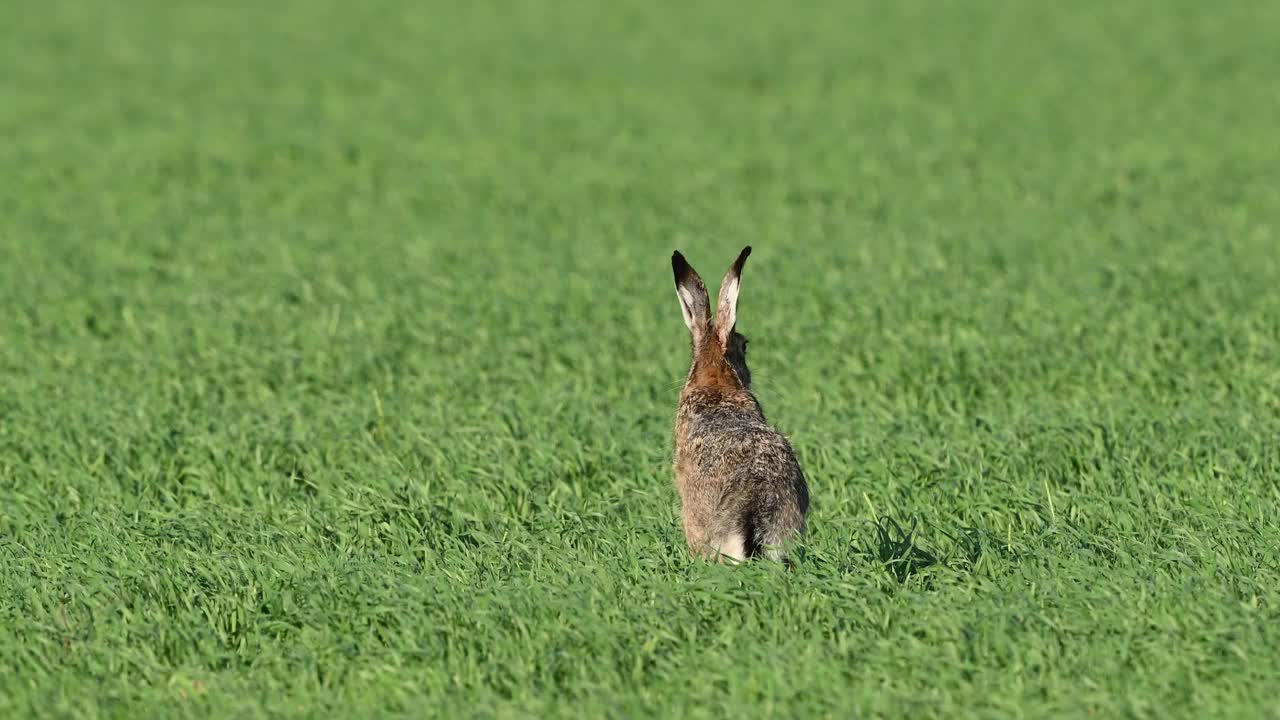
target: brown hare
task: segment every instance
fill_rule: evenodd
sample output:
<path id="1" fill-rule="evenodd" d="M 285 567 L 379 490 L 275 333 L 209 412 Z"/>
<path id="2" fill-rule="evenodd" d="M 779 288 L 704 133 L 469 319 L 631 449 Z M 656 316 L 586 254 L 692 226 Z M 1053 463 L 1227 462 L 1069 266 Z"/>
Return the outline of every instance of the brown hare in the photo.
<path id="1" fill-rule="evenodd" d="M 674 467 L 687 543 L 694 555 L 740 561 L 757 556 L 786 561 L 788 551 L 804 532 L 809 489 L 788 439 L 767 424 L 761 406 L 751 391 L 751 377 L 746 365 L 746 339 L 734 330 L 741 272 L 752 248 L 746 246 L 730 268 L 721 285 L 714 323 L 711 318 L 708 294 L 701 278 L 677 250 L 672 257 L 675 285 L 684 319 L 692 337 L 692 364 L 676 412 Z"/>

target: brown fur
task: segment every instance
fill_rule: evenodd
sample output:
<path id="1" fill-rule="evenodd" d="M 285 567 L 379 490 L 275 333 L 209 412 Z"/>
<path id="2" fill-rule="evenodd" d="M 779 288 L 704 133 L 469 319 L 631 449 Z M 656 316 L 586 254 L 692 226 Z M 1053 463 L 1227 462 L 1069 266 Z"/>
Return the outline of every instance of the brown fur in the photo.
<path id="1" fill-rule="evenodd" d="M 749 396 L 724 357 L 724 348 L 713 340 L 706 343 L 694 362 L 691 375 L 688 381 L 689 385 L 702 388 L 717 388 L 727 396 L 741 397 L 743 395 Z"/>
<path id="2" fill-rule="evenodd" d="M 675 421 L 675 479 L 680 494 L 686 539 L 691 551 L 698 556 L 726 556 L 739 561 L 761 554 L 774 559 L 785 559 L 786 550 L 803 535 L 808 504 L 808 487 L 788 440 L 767 424 L 761 407 L 751 391 L 751 377 L 746 365 L 746 339 L 734 329 L 740 273 L 750 250 L 745 248 L 724 279 L 715 324 L 711 323 L 708 298 L 702 281 L 678 252 L 672 258 L 677 291 L 693 340 L 691 369 L 679 400 Z"/>

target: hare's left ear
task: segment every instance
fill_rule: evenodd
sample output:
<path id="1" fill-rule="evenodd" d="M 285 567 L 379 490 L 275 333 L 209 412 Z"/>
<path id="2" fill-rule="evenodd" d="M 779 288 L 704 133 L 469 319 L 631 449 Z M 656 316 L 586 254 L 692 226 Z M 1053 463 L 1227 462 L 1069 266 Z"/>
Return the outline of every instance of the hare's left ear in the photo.
<path id="1" fill-rule="evenodd" d="M 751 247 L 747 246 L 740 253 L 724 277 L 719 293 L 715 326 L 717 336 L 721 343 L 726 343 L 735 325 L 741 273 L 747 258 L 751 252 Z"/>
<path id="2" fill-rule="evenodd" d="M 674 281 L 684 320 L 691 334 L 694 346 L 700 346 L 704 340 L 710 321 L 710 312 L 708 295 L 703 281 L 678 250 L 672 254 L 672 262 Z"/>

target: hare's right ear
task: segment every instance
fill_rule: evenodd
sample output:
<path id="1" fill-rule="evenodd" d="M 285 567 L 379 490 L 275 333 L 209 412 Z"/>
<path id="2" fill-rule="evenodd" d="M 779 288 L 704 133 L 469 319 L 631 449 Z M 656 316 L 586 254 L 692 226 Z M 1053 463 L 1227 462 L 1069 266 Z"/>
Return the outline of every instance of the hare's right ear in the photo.
<path id="1" fill-rule="evenodd" d="M 675 251 L 672 256 L 672 265 L 676 290 L 685 322 L 691 333 L 695 343 L 700 343 L 705 335 L 710 321 L 710 309 L 708 296 L 704 283 L 697 273 L 688 263 L 679 251 Z"/>
<path id="2" fill-rule="evenodd" d="M 746 261 L 752 250 L 751 246 L 745 246 L 742 251 L 726 274 L 722 283 L 717 306 L 717 314 L 715 325 L 718 338 L 722 345 L 726 346 L 736 323 L 736 312 L 742 271 Z"/>

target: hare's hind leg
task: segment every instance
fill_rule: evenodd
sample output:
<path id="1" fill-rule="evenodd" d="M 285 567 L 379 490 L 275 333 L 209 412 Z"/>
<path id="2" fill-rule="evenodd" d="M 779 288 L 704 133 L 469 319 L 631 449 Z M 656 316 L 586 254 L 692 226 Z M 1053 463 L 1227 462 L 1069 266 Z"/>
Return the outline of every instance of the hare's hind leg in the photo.
<path id="1" fill-rule="evenodd" d="M 790 522 L 783 524 L 773 524 L 765 527 L 764 531 L 759 538 L 758 550 L 759 554 L 772 561 L 790 564 L 789 556 L 804 534 L 804 518 L 789 518 Z"/>
<path id="2" fill-rule="evenodd" d="M 735 563 L 741 562 L 746 559 L 743 538 L 737 534 L 716 540 L 698 542 L 692 541 L 688 542 L 689 551 L 696 557 L 705 560 L 713 560 L 717 562 L 729 561 Z"/>
<path id="3" fill-rule="evenodd" d="M 732 532 L 720 537 L 717 544 L 714 548 L 722 561 L 726 559 L 736 563 L 744 561 L 747 557 L 745 536 L 739 532 Z"/>
<path id="4" fill-rule="evenodd" d="M 699 558 L 721 562 L 728 560 L 736 563 L 744 561 L 748 555 L 748 537 L 741 530 L 724 527 L 724 524 L 693 511 L 687 507 L 684 513 L 684 527 L 687 544 L 692 554 Z"/>

